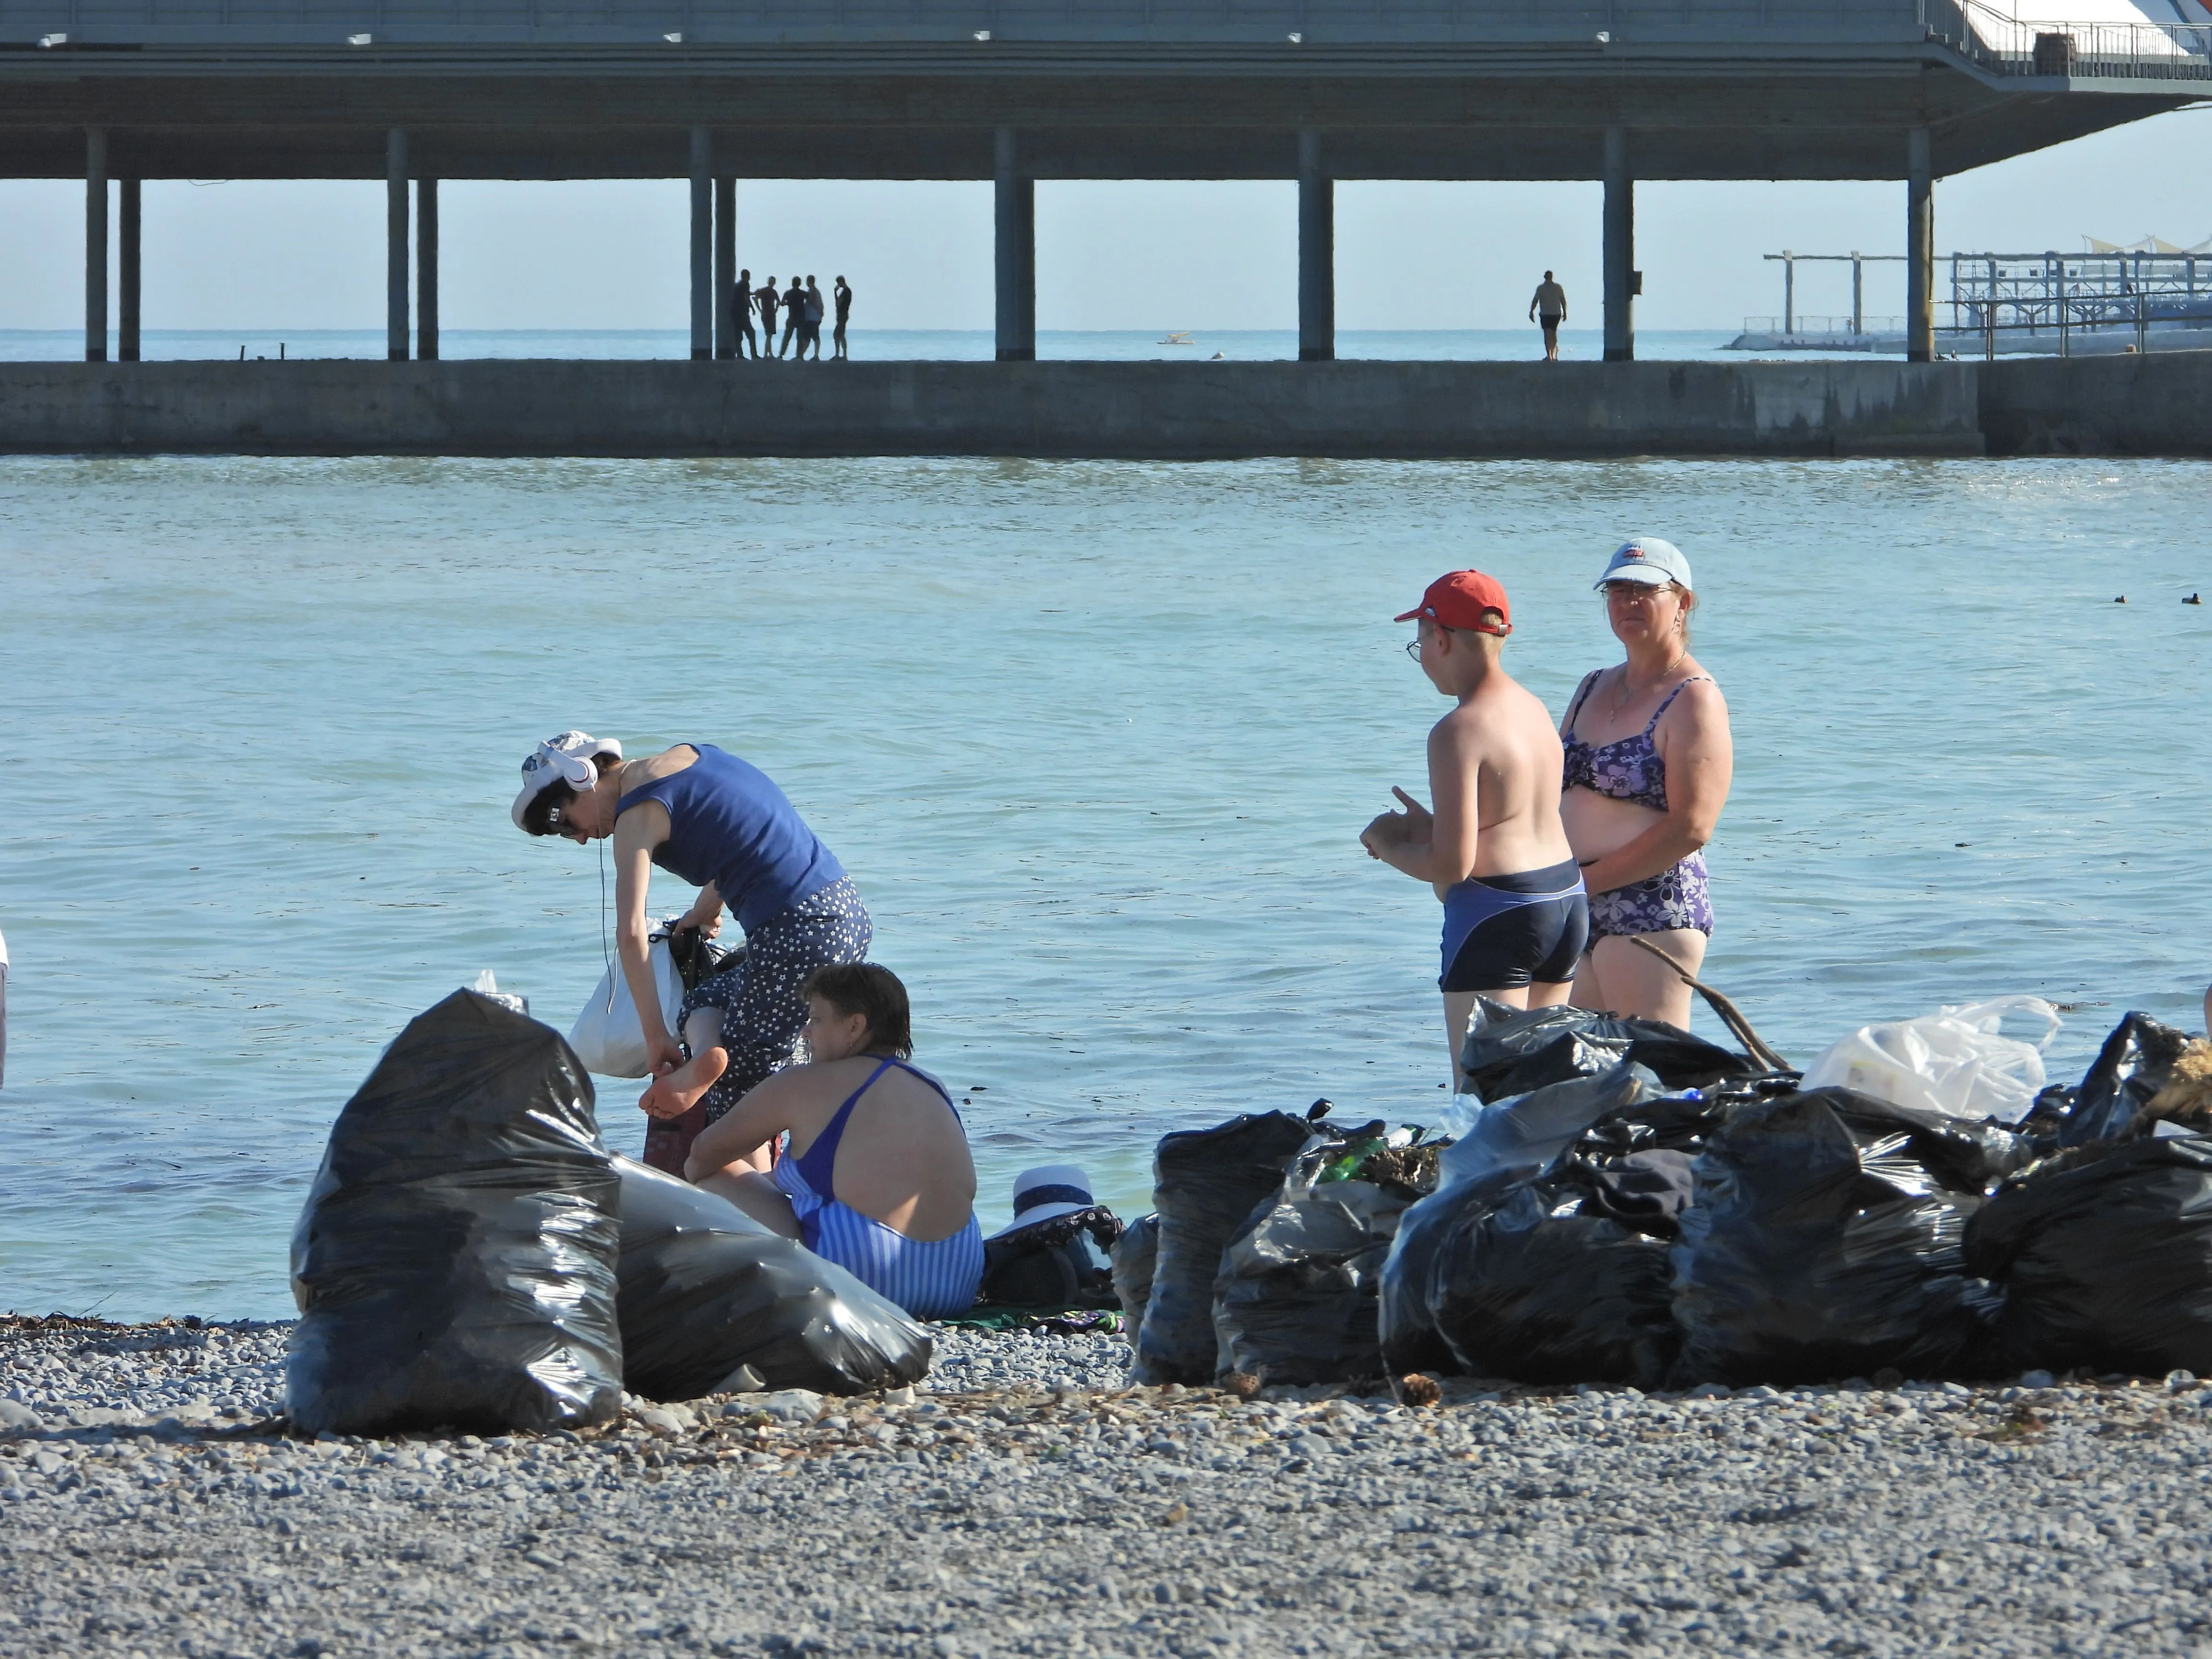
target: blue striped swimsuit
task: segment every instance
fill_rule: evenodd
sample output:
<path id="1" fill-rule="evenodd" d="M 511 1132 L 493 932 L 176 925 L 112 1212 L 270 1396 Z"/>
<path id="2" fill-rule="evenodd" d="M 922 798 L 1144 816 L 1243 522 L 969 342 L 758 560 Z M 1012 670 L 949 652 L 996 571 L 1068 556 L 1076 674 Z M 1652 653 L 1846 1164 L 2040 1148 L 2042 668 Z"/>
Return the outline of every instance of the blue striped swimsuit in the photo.
<path id="1" fill-rule="evenodd" d="M 915 1318 L 942 1318 L 963 1312 L 975 1303 L 983 1269 L 984 1254 L 979 1221 L 971 1214 L 963 1230 L 940 1240 L 915 1241 L 845 1205 L 835 1196 L 833 1177 L 836 1152 L 855 1104 L 886 1069 L 897 1066 L 934 1088 L 959 1118 L 946 1091 L 935 1079 L 900 1060 L 884 1057 L 865 1082 L 847 1098 L 804 1156 L 780 1158 L 773 1172 L 776 1186 L 791 1200 L 806 1248 L 843 1267 Z"/>

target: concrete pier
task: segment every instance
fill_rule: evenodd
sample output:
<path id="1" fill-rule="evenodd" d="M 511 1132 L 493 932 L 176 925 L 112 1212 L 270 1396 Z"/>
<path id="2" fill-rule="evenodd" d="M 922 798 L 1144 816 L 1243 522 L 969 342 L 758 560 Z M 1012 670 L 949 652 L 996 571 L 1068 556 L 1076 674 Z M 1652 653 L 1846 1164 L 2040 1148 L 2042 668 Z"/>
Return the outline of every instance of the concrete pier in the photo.
<path id="1" fill-rule="evenodd" d="M 994 133 L 994 219 L 995 356 L 999 362 L 1030 362 L 1036 357 L 1036 290 L 1034 182 L 1022 153 L 1021 135 L 1013 128 L 1001 126 Z"/>
<path id="2" fill-rule="evenodd" d="M 714 353 L 718 360 L 734 359 L 738 355 L 736 273 L 736 179 L 726 176 L 714 180 Z"/>
<path id="3" fill-rule="evenodd" d="M 142 180 L 133 176 L 118 180 L 117 319 L 117 359 L 125 362 L 136 362 L 142 357 Z"/>
<path id="4" fill-rule="evenodd" d="M 1618 125 L 1607 127 L 1603 135 L 1602 275 L 1604 319 L 1604 360 L 1609 362 L 1627 362 L 1634 359 L 1633 299 L 1641 283 L 1634 267 L 1634 183 L 1626 130 Z"/>
<path id="5" fill-rule="evenodd" d="M 817 372 L 651 361 L 416 362 L 400 368 L 375 362 L 0 363 L 0 453 L 691 456 L 951 455 L 1202 459 L 1279 455 L 1353 458 L 1692 456 L 1802 457 L 2070 453 L 2212 456 L 2212 350 L 2118 358 L 1908 364 L 1890 361 L 1788 363 L 1293 362 L 853 363 Z"/>
<path id="6" fill-rule="evenodd" d="M 85 222 L 85 358 L 88 362 L 104 362 L 107 356 L 108 305 L 108 141 L 106 129 L 92 128 L 85 134 L 86 217 Z"/>
<path id="7" fill-rule="evenodd" d="M 386 137 L 387 335 L 386 353 L 389 362 L 405 362 L 410 357 L 410 301 L 409 273 L 410 247 L 409 157 L 408 135 L 404 129 L 393 128 Z"/>
<path id="8" fill-rule="evenodd" d="M 440 275 L 438 179 L 427 176 L 416 180 L 416 292 L 415 298 L 416 355 L 421 361 L 435 362 L 441 356 L 439 297 Z"/>
<path id="9" fill-rule="evenodd" d="M 1299 357 L 1302 362 L 1324 362 L 1334 359 L 1334 216 L 1333 181 L 1328 171 L 1323 137 L 1317 130 L 1305 129 L 1299 133 L 1298 170 L 1298 293 Z"/>
<path id="10" fill-rule="evenodd" d="M 1930 135 L 1926 127 L 1914 127 L 1908 134 L 1907 181 L 1907 283 L 1905 322 L 1907 361 L 1926 363 L 1933 360 L 1935 328 L 1933 179 Z"/>
<path id="11" fill-rule="evenodd" d="M 710 129 L 695 125 L 690 134 L 690 356 L 694 360 L 710 360 L 714 355 L 713 222 L 713 141 Z"/>

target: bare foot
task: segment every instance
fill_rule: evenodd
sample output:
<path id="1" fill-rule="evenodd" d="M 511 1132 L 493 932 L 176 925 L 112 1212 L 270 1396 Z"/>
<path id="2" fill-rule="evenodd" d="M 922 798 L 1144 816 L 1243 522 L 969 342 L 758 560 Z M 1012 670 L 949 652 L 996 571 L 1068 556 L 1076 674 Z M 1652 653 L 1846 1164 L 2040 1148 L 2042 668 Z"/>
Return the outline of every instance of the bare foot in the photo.
<path id="1" fill-rule="evenodd" d="M 639 1107 L 649 1115 L 663 1121 L 676 1118 L 690 1110 L 726 1071 L 729 1059 L 725 1048 L 716 1045 L 700 1052 L 690 1061 L 656 1079 L 640 1098 Z"/>

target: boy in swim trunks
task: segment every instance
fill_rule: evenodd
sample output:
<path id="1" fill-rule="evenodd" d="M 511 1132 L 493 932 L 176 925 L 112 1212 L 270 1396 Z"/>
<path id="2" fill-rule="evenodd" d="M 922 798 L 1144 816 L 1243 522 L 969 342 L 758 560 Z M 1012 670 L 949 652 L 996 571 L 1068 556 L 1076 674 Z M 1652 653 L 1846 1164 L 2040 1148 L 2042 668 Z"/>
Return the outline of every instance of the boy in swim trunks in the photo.
<path id="1" fill-rule="evenodd" d="M 1503 640 L 1511 630 L 1510 604 L 1501 583 L 1479 571 L 1462 569 L 1431 583 L 1416 608 L 1395 619 L 1418 622 L 1417 637 L 1409 646 L 1433 686 L 1457 705 L 1431 728 L 1427 746 L 1431 811 L 1401 789 L 1393 789 L 1404 808 L 1376 817 L 1359 837 L 1370 855 L 1433 887 L 1444 906 L 1441 977 L 1453 1086 L 1459 1087 L 1458 1054 L 1477 999 L 1485 996 L 1517 1008 L 1566 1002 L 1588 934 L 1589 914 L 1583 882 L 1559 818 L 1563 748 L 1545 705 L 1503 671 Z"/>

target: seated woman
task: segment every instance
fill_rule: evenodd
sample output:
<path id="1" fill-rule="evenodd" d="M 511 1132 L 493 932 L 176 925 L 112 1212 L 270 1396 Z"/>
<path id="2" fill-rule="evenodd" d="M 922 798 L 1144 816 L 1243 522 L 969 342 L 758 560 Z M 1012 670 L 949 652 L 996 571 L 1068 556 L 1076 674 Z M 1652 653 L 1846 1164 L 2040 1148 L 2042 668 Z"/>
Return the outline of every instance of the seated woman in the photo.
<path id="1" fill-rule="evenodd" d="M 780 1234 L 799 1240 L 916 1317 L 944 1317 L 966 1310 L 975 1300 L 983 1267 L 982 1237 L 973 1209 L 977 1179 L 961 1122 L 943 1085 L 911 1065 L 910 1004 L 902 982 L 879 964 L 864 963 L 818 968 L 805 981 L 807 1061 L 771 1074 L 697 1137 L 685 1165 L 686 1178 L 723 1196 Z M 750 1167 L 746 1155 L 787 1132 L 790 1142 L 770 1176 Z"/>

